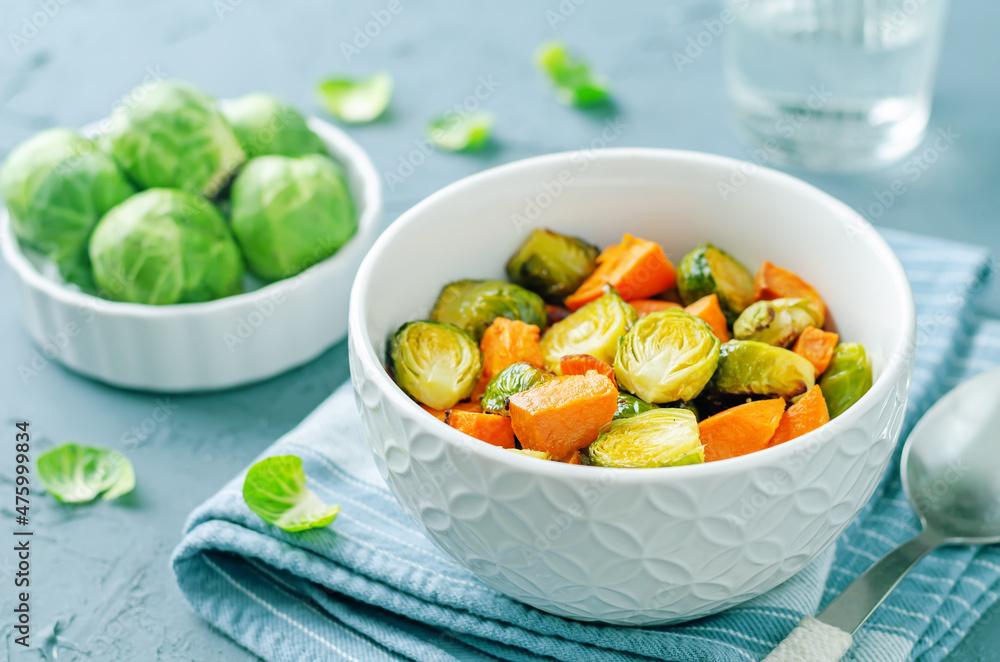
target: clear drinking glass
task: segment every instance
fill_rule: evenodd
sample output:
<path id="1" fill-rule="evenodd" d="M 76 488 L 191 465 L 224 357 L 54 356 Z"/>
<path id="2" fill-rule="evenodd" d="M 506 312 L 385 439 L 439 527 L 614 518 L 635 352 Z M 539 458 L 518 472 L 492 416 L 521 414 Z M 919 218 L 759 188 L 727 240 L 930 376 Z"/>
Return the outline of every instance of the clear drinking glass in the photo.
<path id="1" fill-rule="evenodd" d="M 903 157 L 922 141 L 930 114 L 933 83 L 948 0 L 726 0 L 726 68 L 729 93 L 735 108 L 737 131 L 764 159 L 821 170 L 851 171 L 879 167 Z"/>

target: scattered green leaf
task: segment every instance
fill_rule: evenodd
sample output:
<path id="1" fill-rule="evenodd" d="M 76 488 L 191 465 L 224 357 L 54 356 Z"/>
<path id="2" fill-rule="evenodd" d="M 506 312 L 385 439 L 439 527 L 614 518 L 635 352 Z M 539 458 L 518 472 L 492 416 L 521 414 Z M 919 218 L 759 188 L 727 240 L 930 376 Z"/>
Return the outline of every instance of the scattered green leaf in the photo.
<path id="1" fill-rule="evenodd" d="M 83 503 L 91 501 L 103 493 L 102 500 L 110 500 L 131 492 L 135 485 L 135 474 L 131 462 L 119 451 L 109 448 L 94 448 L 70 442 L 44 452 L 37 458 L 36 465 L 39 478 L 44 488 L 58 500 L 70 503 Z"/>
<path id="2" fill-rule="evenodd" d="M 388 73 L 380 72 L 363 79 L 339 78 L 330 78 L 322 82 L 317 88 L 321 100 L 329 112 L 342 121 L 350 123 L 366 123 L 377 119 L 386 109 L 391 99 L 393 88 L 393 78 Z"/>
<path id="3" fill-rule="evenodd" d="M 312 491 L 306 487 L 306 476 L 303 470 L 301 458 L 291 455 L 267 458 L 253 465 L 248 472 L 243 487 L 243 496 L 248 507 L 265 521 L 287 531 L 293 532 L 324 527 L 330 524 L 341 510 L 339 506 L 328 506 Z"/>
<path id="4" fill-rule="evenodd" d="M 607 81 L 602 77 L 592 72 L 586 62 L 573 56 L 564 44 L 552 43 L 542 47 L 537 54 L 537 63 L 549 76 L 556 88 L 557 97 L 563 103 L 580 107 L 594 106 L 606 102 L 610 95 Z"/>
<path id="5" fill-rule="evenodd" d="M 437 118 L 431 122 L 428 128 L 428 136 L 435 145 L 443 150 L 455 152 L 473 152 L 482 149 L 490 139 L 494 122 L 492 115 L 483 112 L 461 115 L 452 113 Z"/>

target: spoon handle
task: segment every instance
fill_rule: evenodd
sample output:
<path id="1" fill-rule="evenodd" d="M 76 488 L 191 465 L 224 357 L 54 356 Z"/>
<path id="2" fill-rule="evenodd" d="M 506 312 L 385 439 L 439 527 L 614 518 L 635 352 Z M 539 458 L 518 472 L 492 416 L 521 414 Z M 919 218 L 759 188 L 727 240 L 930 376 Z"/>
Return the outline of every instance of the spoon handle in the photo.
<path id="1" fill-rule="evenodd" d="M 803 662 L 837 662 L 851 645 L 851 637 L 917 562 L 941 543 L 943 539 L 933 531 L 926 529 L 918 535 L 885 555 L 858 577 L 815 618 L 806 616 L 777 648 L 763 662 L 783 662 L 797 660 Z"/>

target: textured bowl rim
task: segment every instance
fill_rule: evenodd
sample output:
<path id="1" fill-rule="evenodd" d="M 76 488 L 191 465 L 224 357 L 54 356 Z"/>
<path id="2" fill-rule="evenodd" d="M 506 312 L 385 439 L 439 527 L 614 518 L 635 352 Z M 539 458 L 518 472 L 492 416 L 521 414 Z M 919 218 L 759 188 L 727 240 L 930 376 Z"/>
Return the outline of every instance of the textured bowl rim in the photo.
<path id="1" fill-rule="evenodd" d="M 756 166 L 755 177 L 768 177 L 786 188 L 804 193 L 833 210 L 846 231 L 861 238 L 887 265 L 903 307 L 899 338 L 882 372 L 867 393 L 845 413 L 816 430 L 780 445 L 735 458 L 716 462 L 644 470 L 598 467 L 580 467 L 558 462 L 542 462 L 486 444 L 433 419 L 396 385 L 381 364 L 368 333 L 365 318 L 369 278 L 385 247 L 426 208 L 467 189 L 504 176 L 512 171 L 561 163 L 581 152 L 569 151 L 527 158 L 485 170 L 457 181 L 435 192 L 403 213 L 375 242 L 359 268 L 350 296 L 348 333 L 359 356 L 362 368 L 394 407 L 402 408 L 411 417 L 436 423 L 434 432 L 449 443 L 489 463 L 554 478 L 583 478 L 595 471 L 605 472 L 615 483 L 639 484 L 664 480 L 663 471 L 669 471 L 670 480 L 696 479 L 727 475 L 769 466 L 781 466 L 819 434 L 835 436 L 839 432 L 848 429 L 867 412 L 888 396 L 895 384 L 909 369 L 915 347 L 916 315 L 911 286 L 898 257 L 870 223 L 841 201 L 796 177 L 769 168 Z M 727 157 L 685 150 L 628 147 L 604 149 L 591 153 L 597 160 L 652 158 L 734 168 L 751 164 Z M 849 217 L 855 225 L 848 226 Z"/>
<path id="2" fill-rule="evenodd" d="M 243 308 L 269 299 L 283 290 L 293 280 L 304 277 L 321 276 L 347 267 L 352 253 L 372 244 L 382 213 L 383 201 L 381 180 L 373 163 L 364 149 L 341 129 L 318 117 L 307 116 L 308 125 L 334 153 L 339 164 L 347 171 L 349 180 L 354 178 L 360 185 L 361 203 L 355 199 L 355 206 L 364 209 L 358 217 L 358 229 L 354 236 L 333 255 L 294 276 L 269 283 L 258 289 L 206 302 L 175 304 L 165 306 L 113 301 L 73 289 L 44 276 L 32 265 L 23 253 L 10 225 L 9 211 L 5 207 L 0 207 L 0 250 L 6 262 L 29 286 L 62 303 L 82 309 L 93 309 L 111 317 L 156 319 L 194 317 Z M 96 123 L 84 127 L 81 132 L 95 133 Z"/>

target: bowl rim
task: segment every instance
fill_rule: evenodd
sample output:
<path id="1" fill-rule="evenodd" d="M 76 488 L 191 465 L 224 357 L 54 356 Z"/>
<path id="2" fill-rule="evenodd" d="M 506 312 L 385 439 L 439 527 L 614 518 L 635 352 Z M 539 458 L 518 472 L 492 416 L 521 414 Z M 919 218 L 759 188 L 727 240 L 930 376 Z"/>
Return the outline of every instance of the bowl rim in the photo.
<path id="1" fill-rule="evenodd" d="M 360 201 L 355 199 L 355 206 L 363 208 L 358 217 L 358 228 L 354 235 L 333 255 L 293 276 L 268 283 L 257 289 L 205 302 L 172 304 L 162 306 L 109 300 L 67 286 L 45 276 L 37 270 L 23 253 L 11 226 L 9 212 L 5 206 L 0 206 L 0 252 L 8 265 L 28 286 L 65 305 L 94 311 L 114 317 L 153 319 L 193 317 L 240 309 L 285 293 L 290 288 L 294 289 L 301 278 L 328 275 L 349 267 L 352 253 L 372 244 L 383 212 L 383 195 L 381 179 L 367 152 L 342 129 L 316 116 L 306 116 L 308 126 L 318 135 L 347 174 L 349 182 L 354 179 L 359 183 Z M 95 121 L 79 130 L 86 135 L 96 134 L 99 123 Z"/>
<path id="2" fill-rule="evenodd" d="M 604 476 L 615 483 L 636 484 L 662 480 L 661 470 L 670 470 L 670 480 L 693 480 L 770 467 L 779 468 L 821 434 L 832 436 L 847 429 L 885 398 L 901 377 L 910 371 L 915 348 L 916 314 L 911 286 L 900 261 L 884 239 L 869 222 L 843 202 L 794 176 L 736 159 L 697 151 L 641 147 L 622 147 L 597 150 L 577 150 L 547 154 L 514 161 L 479 172 L 448 185 L 422 200 L 398 217 L 376 241 L 360 266 L 352 288 L 349 307 L 348 333 L 355 353 L 359 355 L 361 368 L 393 406 L 420 422 L 435 423 L 434 434 L 464 452 L 506 469 L 521 470 L 559 479 Z M 818 429 L 779 445 L 723 461 L 643 470 L 587 466 L 585 474 L 576 466 L 560 462 L 543 462 L 484 443 L 452 428 L 431 417 L 391 379 L 376 353 L 365 322 L 369 278 L 383 250 L 397 235 L 426 209 L 451 196 L 517 170 L 539 168 L 561 163 L 583 152 L 592 158 L 609 160 L 620 159 L 651 158 L 733 168 L 754 167 L 756 177 L 767 177 L 790 189 L 797 189 L 833 210 L 846 231 L 861 238 L 888 265 L 894 286 L 903 296 L 900 340 L 890 354 L 884 368 L 867 393 L 847 411 Z"/>

